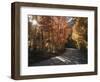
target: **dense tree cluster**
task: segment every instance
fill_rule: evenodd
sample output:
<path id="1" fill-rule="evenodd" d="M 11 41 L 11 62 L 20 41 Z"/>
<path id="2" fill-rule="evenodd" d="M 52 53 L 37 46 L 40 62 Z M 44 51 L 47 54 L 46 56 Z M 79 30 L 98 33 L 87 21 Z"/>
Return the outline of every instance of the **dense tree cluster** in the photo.
<path id="1" fill-rule="evenodd" d="M 28 42 L 29 48 L 35 50 L 40 51 L 44 51 L 48 53 L 59 53 L 59 51 L 63 51 L 65 47 L 65 44 L 72 44 L 71 48 L 72 47 L 79 48 L 79 49 L 83 48 L 87 48 L 87 18 L 81 17 L 72 17 L 73 20 L 74 18 L 75 23 L 71 28 L 68 24 L 68 21 L 66 17 L 64 16 L 32 16 L 32 15 L 28 17 L 29 22 L 28 23 Z"/>
<path id="2" fill-rule="evenodd" d="M 72 39 L 75 43 L 75 46 L 80 49 L 83 48 L 87 48 L 87 24 L 88 26 L 87 22 L 88 24 L 87 18 L 78 17 L 74 19 L 76 19 L 76 21 L 73 27 L 72 28 Z"/>

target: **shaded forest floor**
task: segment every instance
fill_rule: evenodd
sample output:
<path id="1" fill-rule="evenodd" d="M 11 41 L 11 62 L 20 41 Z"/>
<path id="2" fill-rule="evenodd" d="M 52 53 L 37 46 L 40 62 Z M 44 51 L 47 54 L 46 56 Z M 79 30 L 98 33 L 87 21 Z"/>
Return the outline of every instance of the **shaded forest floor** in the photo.
<path id="1" fill-rule="evenodd" d="M 41 66 L 56 65 L 67 65 L 82 64 L 87 64 L 88 63 L 87 58 L 87 51 L 82 51 L 78 49 L 72 48 L 66 48 L 66 50 L 62 53 L 61 53 L 58 55 L 48 56 L 51 54 L 44 54 L 41 52 L 39 52 L 29 51 L 28 62 L 28 66 Z"/>

